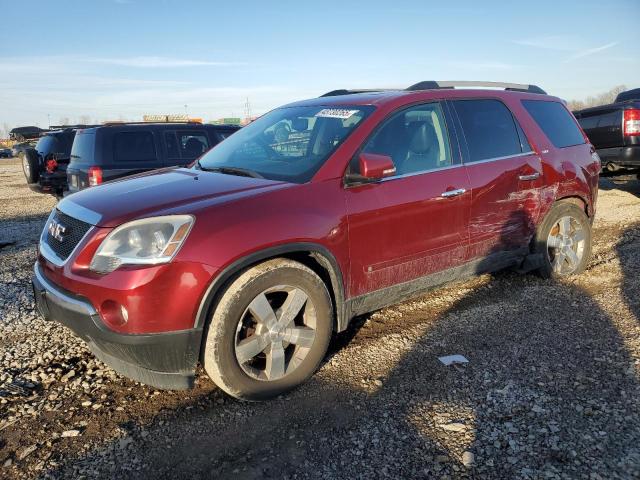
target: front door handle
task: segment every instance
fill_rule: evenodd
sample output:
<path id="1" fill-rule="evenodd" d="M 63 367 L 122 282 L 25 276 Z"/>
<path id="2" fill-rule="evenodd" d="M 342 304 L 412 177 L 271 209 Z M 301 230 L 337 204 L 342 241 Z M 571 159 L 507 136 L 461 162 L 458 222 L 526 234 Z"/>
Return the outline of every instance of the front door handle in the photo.
<path id="1" fill-rule="evenodd" d="M 467 189 L 461 188 L 459 189 L 451 190 L 443 192 L 440 196 L 444 198 L 449 198 L 461 195 L 465 193 Z"/>
<path id="2" fill-rule="evenodd" d="M 524 181 L 530 181 L 538 179 L 540 177 L 540 173 L 538 172 L 534 172 L 536 173 L 525 175 L 521 175 L 519 176 L 519 180 Z"/>

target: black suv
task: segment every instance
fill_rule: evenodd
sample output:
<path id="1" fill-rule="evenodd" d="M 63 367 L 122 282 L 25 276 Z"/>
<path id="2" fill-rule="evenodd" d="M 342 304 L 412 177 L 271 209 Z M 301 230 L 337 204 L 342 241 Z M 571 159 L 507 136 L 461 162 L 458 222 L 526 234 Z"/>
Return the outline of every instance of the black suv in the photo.
<path id="1" fill-rule="evenodd" d="M 181 123 L 116 123 L 78 131 L 71 152 L 71 161 L 67 169 L 67 179 L 70 193 L 114 179 L 158 168 L 188 165 L 204 153 L 240 128 L 234 125 L 213 125 L 189 122 Z"/>
<path id="2" fill-rule="evenodd" d="M 23 169 L 28 186 L 34 191 L 41 193 L 47 193 L 62 197 L 67 186 L 66 175 L 66 170 L 70 157 L 71 149 L 76 131 L 73 127 L 48 132 L 40 137 L 34 148 L 26 148 L 21 155 L 22 159 Z"/>
<path id="3" fill-rule="evenodd" d="M 619 93 L 614 103 L 585 109 L 573 112 L 591 142 L 596 148 L 601 159 L 602 167 L 611 172 L 627 169 L 640 169 L 640 88 Z"/>

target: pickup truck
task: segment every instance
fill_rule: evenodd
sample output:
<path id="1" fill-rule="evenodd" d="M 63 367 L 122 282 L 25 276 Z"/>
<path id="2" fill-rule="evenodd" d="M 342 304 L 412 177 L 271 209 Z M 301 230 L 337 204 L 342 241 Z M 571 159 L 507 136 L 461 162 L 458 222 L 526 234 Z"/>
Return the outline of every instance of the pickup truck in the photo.
<path id="1" fill-rule="evenodd" d="M 593 107 L 573 112 L 578 121 L 600 156 L 603 169 L 612 172 L 640 169 L 640 88 L 620 93 L 612 104 Z"/>

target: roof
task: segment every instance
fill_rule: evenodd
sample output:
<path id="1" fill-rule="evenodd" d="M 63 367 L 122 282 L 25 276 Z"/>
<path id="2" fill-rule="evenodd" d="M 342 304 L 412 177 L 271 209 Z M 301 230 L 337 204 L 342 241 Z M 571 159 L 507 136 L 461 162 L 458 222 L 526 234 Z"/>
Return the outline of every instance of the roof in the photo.
<path id="1" fill-rule="evenodd" d="M 286 107 L 311 106 L 325 106 L 329 107 L 369 105 L 378 106 L 394 102 L 399 99 L 409 98 L 418 101 L 433 99 L 452 98 L 485 97 L 491 96 L 496 98 L 514 96 L 521 98 L 538 99 L 544 99 L 560 101 L 557 97 L 548 96 L 540 87 L 526 85 L 491 82 L 440 82 L 440 85 L 434 88 L 420 88 L 424 87 L 432 87 L 434 82 L 421 82 L 406 89 L 363 89 L 349 90 L 345 89 L 335 90 L 316 98 L 296 102 L 286 105 Z M 466 88 L 473 84 L 483 84 L 491 88 Z M 448 86 L 453 83 L 466 87 L 461 89 Z"/>

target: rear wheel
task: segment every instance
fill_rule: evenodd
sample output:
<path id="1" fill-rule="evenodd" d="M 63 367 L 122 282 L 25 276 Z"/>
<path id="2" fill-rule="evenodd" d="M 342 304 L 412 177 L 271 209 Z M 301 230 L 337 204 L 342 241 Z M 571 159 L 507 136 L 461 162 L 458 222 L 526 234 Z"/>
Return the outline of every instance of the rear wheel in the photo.
<path id="1" fill-rule="evenodd" d="M 534 244 L 535 253 L 542 253 L 543 265 L 538 271 L 544 278 L 563 277 L 581 273 L 586 267 L 591 254 L 591 224 L 588 217 L 582 209 L 573 203 L 559 201 L 555 204 L 539 226 Z"/>
<path id="2" fill-rule="evenodd" d="M 239 276 L 225 291 L 213 315 L 207 331 L 203 366 L 214 382 L 227 393 L 235 397 L 250 400 L 266 399 L 290 390 L 306 380 L 316 371 L 326 352 L 332 331 L 332 308 L 330 296 L 324 283 L 312 270 L 300 263 L 286 259 L 274 259 L 252 268 Z"/>

